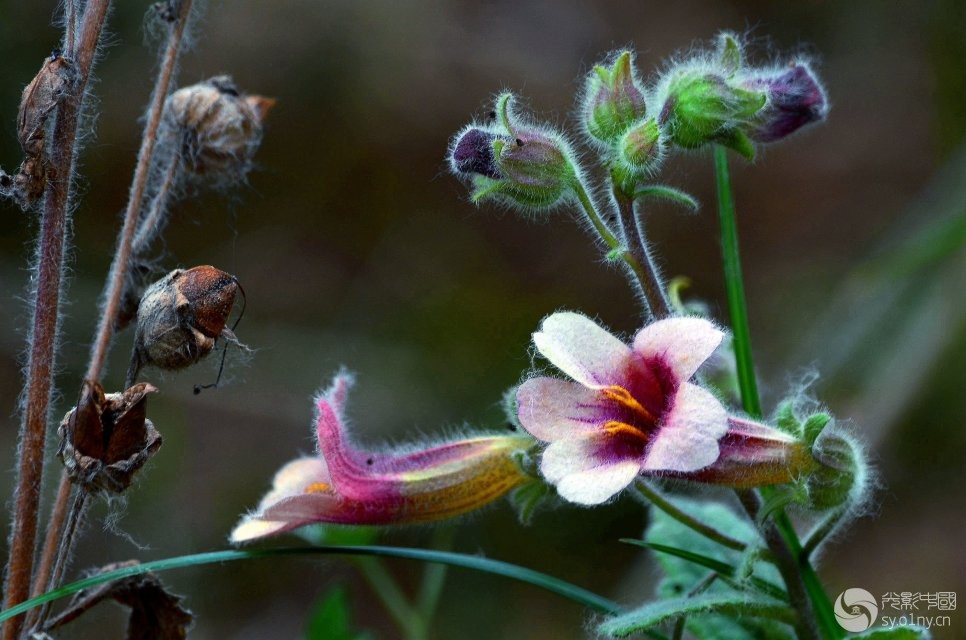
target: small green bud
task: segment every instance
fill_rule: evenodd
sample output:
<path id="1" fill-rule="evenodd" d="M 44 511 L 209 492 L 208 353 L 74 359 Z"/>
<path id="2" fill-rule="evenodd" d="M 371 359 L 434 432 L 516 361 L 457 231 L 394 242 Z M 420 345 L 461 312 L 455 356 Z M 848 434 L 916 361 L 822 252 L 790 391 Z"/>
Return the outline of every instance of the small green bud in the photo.
<path id="1" fill-rule="evenodd" d="M 666 123 L 672 141 L 682 148 L 696 148 L 709 143 L 720 143 L 735 149 L 746 156 L 753 153 L 753 149 L 739 128 L 748 124 L 767 102 L 767 95 L 764 91 L 733 86 L 719 74 L 693 68 L 675 72 L 668 84 L 661 114 L 661 124 Z"/>
<path id="2" fill-rule="evenodd" d="M 801 427 L 802 435 L 806 442 L 811 445 L 815 443 L 827 425 L 831 422 L 832 418 L 830 414 L 824 412 L 820 412 L 811 415 L 802 423 Z"/>
<path id="3" fill-rule="evenodd" d="M 646 108 L 643 89 L 636 76 L 630 51 L 622 51 L 609 66 L 597 65 L 588 76 L 586 83 L 583 114 L 584 124 L 589 135 L 596 141 L 608 146 L 614 145 L 633 123 L 645 116 Z"/>
<path id="4" fill-rule="evenodd" d="M 867 476 L 864 458 L 860 447 L 853 439 L 845 434 L 838 432 L 825 434 L 816 441 L 812 449 L 812 456 L 819 466 L 807 477 L 808 505 L 815 510 L 826 510 L 843 504 L 861 493 Z"/>
<path id="5" fill-rule="evenodd" d="M 474 188 L 471 198 L 475 203 L 487 198 L 492 198 L 530 209 L 543 209 L 555 206 L 568 196 L 576 179 L 576 171 L 572 152 L 563 137 L 549 129 L 531 125 L 520 120 L 511 112 L 512 95 L 507 93 L 497 98 L 496 111 L 499 123 L 485 127 L 471 125 L 463 130 L 454 140 L 450 148 L 449 159 L 452 170 L 456 175 L 470 179 Z"/>
<path id="6" fill-rule="evenodd" d="M 641 122 L 629 129 L 621 139 L 620 144 L 620 159 L 636 171 L 645 174 L 650 174 L 656 171 L 663 158 L 664 152 L 664 140 L 659 127 L 655 119 L 652 118 Z"/>

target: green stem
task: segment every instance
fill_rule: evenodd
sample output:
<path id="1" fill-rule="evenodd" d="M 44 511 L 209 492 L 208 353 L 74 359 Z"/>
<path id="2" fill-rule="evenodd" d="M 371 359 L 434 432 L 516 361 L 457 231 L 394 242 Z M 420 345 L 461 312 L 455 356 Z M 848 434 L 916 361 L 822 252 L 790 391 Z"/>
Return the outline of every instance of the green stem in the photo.
<path id="1" fill-rule="evenodd" d="M 727 149 L 717 144 L 714 149 L 714 156 L 725 280 L 733 334 L 733 341 L 739 386 L 744 410 L 753 417 L 758 418 L 762 415 L 754 370 L 750 337 L 750 331 L 746 305 L 738 244 L 736 214 L 727 161 Z"/>
<path id="2" fill-rule="evenodd" d="M 356 557 L 354 562 L 373 591 L 378 597 L 399 627 L 407 640 L 425 640 L 426 636 L 422 625 L 418 623 L 418 617 L 412 606 L 393 577 L 378 558 L 367 556 Z"/>
<path id="3" fill-rule="evenodd" d="M 416 610 L 420 624 L 427 636 L 441 596 L 449 567 L 443 564 L 427 564 L 424 568 L 420 587 L 416 599 Z M 435 530 L 432 543 L 434 548 L 448 550 L 452 545 L 456 529 L 450 526 L 441 526 Z"/>
<path id="4" fill-rule="evenodd" d="M 727 161 L 727 149 L 717 144 L 714 149 L 714 159 L 726 285 L 734 339 L 737 369 L 743 407 L 749 415 L 760 419 L 762 414 L 753 365 L 748 319 L 740 263 L 735 208 Z M 844 637 L 843 631 L 836 621 L 832 605 L 818 576 L 808 559 L 790 519 L 782 509 L 778 509 L 773 518 L 774 528 L 769 536 L 770 525 L 763 532 L 772 551 L 780 558 L 789 552 L 794 560 L 798 576 L 790 576 L 783 572 L 786 582 L 800 580 L 808 597 L 821 638 L 836 640 Z M 793 585 L 786 584 L 790 594 L 794 589 Z"/>
<path id="5" fill-rule="evenodd" d="M 808 536 L 803 545 L 803 553 L 806 557 L 810 557 L 825 538 L 834 531 L 836 527 L 849 510 L 847 506 L 844 506 L 832 511 Z"/>
<path id="6" fill-rule="evenodd" d="M 713 541 L 726 547 L 741 552 L 746 549 L 746 544 L 729 536 L 698 520 L 680 509 L 668 500 L 659 492 L 651 487 L 644 480 L 639 480 L 633 485 L 645 500 L 678 522 Z"/>

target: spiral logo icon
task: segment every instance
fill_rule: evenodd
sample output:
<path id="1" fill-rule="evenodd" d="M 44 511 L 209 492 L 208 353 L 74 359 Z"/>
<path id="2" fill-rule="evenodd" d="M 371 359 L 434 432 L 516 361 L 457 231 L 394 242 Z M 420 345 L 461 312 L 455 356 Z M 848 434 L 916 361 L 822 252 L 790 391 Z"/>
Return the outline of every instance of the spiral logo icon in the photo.
<path id="1" fill-rule="evenodd" d="M 874 596 L 866 590 L 859 588 L 850 588 L 838 595 L 834 605 L 834 612 L 839 625 L 848 632 L 859 632 L 867 630 L 877 620 L 878 610 L 878 605 Z"/>

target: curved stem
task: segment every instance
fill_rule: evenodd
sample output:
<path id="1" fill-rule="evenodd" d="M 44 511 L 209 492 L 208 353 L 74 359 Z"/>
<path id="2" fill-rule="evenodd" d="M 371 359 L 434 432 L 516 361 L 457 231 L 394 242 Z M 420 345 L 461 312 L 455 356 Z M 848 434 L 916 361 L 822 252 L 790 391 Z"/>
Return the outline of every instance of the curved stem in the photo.
<path id="1" fill-rule="evenodd" d="M 747 548 L 746 544 L 727 535 L 693 517 L 680 509 L 668 500 L 659 492 L 651 487 L 644 480 L 639 480 L 634 483 L 635 489 L 651 504 L 662 511 L 670 517 L 696 532 L 721 545 L 737 551 L 742 552 Z"/>
<path id="2" fill-rule="evenodd" d="M 822 542 L 833 532 L 839 523 L 849 510 L 847 506 L 832 511 L 808 536 L 802 547 L 802 554 L 807 558 L 811 556 Z"/>
<path id="3" fill-rule="evenodd" d="M 4 604 L 8 608 L 29 596 L 34 560 L 46 441 L 46 430 L 51 396 L 66 238 L 79 118 L 96 49 L 110 0 L 90 0 L 85 6 L 76 51 L 68 52 L 74 60 L 75 79 L 70 96 L 58 107 L 53 126 L 49 157 L 48 179 L 44 192 L 41 228 L 37 246 L 37 271 L 23 416 L 21 426 L 17 489 L 10 543 Z M 23 618 L 17 617 L 3 625 L 4 640 L 14 640 L 19 634 Z"/>
<path id="4" fill-rule="evenodd" d="M 310 547 L 215 551 L 159 560 L 121 568 L 76 581 L 0 612 L 0 621 L 8 620 L 32 608 L 75 593 L 84 589 L 111 581 L 151 572 L 159 572 L 185 567 L 261 558 L 288 556 L 339 555 L 393 557 L 439 563 L 483 572 L 521 581 L 556 594 L 604 615 L 617 615 L 625 613 L 620 605 L 597 594 L 549 575 L 516 565 L 475 555 L 410 548 L 382 546 L 342 546 L 327 545 Z"/>
<path id="5" fill-rule="evenodd" d="M 159 234 L 162 221 L 167 209 L 167 202 L 172 190 L 180 163 L 180 156 L 176 153 L 172 153 L 170 162 L 165 172 L 163 180 L 152 200 L 150 209 L 137 226 L 131 249 L 132 255 L 139 255 L 145 251 L 152 240 Z"/>
<path id="6" fill-rule="evenodd" d="M 82 490 L 75 497 L 67 519 L 63 534 L 61 538 L 47 588 L 52 588 L 59 584 L 67 568 L 72 553 L 78 527 L 82 521 L 91 496 Z M 36 630 L 42 630 L 50 611 L 49 603 L 42 606 L 36 620 L 30 625 Z"/>

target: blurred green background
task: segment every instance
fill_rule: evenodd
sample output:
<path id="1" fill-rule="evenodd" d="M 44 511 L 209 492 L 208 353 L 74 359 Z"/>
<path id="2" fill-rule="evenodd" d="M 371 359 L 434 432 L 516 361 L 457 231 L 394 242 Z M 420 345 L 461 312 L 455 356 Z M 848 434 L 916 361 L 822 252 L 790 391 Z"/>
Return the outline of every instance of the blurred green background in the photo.
<path id="1" fill-rule="evenodd" d="M 150 400 L 150 414 L 166 443 L 125 500 L 94 508 L 74 566 L 77 570 L 127 558 L 152 559 L 221 548 L 240 514 L 256 504 L 280 464 L 312 449 L 310 396 L 343 364 L 359 374 L 349 412 L 360 442 L 406 441 L 468 425 L 501 429 L 500 395 L 530 367 L 529 336 L 544 315 L 561 308 L 581 310 L 628 336 L 642 319 L 621 273 L 608 266 L 565 210 L 530 222 L 510 213 L 469 205 L 464 187 L 445 172 L 444 155 L 451 134 L 489 109 L 488 100 L 504 87 L 520 93 L 540 118 L 569 127 L 583 73 L 613 48 L 631 46 L 650 81 L 668 57 L 727 28 L 750 34 L 753 62 L 784 61 L 797 52 L 811 57 L 827 85 L 832 107 L 828 122 L 763 152 L 755 165 L 733 162 L 751 327 L 765 405 L 768 409 L 818 371 L 812 391 L 865 440 L 880 471 L 877 507 L 825 554 L 821 572 L 833 597 L 844 589 L 966 593 L 963 492 L 966 449 L 966 254 L 963 250 L 966 213 L 966 4 L 953 0 L 914 3 L 717 1 L 645 2 L 209 1 L 179 76 L 183 84 L 230 72 L 243 90 L 277 98 L 249 185 L 228 197 L 207 193 L 175 208 L 160 256 L 164 269 L 210 263 L 239 277 L 249 302 L 237 335 L 256 350 L 249 364 L 229 361 L 229 385 L 194 397 L 191 386 L 214 379 L 215 360 L 180 374 L 146 373 L 162 392 Z M 155 46 L 144 46 L 146 3 L 118 2 L 96 74 L 96 133 L 86 138 L 62 337 L 56 418 L 64 414 L 78 389 L 139 141 L 140 119 L 153 79 Z M 639 535 L 645 522 L 638 506 L 626 499 L 605 508 L 545 511 L 524 529 L 505 503 L 456 523 L 454 548 L 545 570 L 624 602 L 650 595 L 654 561 L 616 539 Z M 347 563 L 285 559 L 177 571 L 163 577 L 198 615 L 193 638 L 300 638 L 313 603 L 334 584 L 347 583 L 356 619 L 383 638 L 396 637 L 388 617 Z M 454 569 L 447 581 L 433 637 L 530 639 L 583 637 L 589 616 L 575 605 L 525 585 Z M 666 274 L 690 277 L 689 295 L 706 301 L 717 320 L 727 323 L 708 153 L 673 157 L 661 179 L 691 192 L 706 206 L 695 216 L 661 204 L 649 208 L 647 225 Z M 25 301 L 36 219 L 0 202 L 0 286 L 6 311 L 0 319 L 0 494 L 7 496 L 14 477 L 20 366 L 29 315 Z M 59 38 L 50 18 L 56 4 L 1 1 L 0 6 L 0 165 L 12 171 L 20 160 L 14 123 L 20 92 Z M 121 610 L 107 606 L 73 628 L 68 637 L 103 637 L 103 628 L 120 628 Z M 129 330 L 116 338 L 105 386 L 121 385 L 133 336 Z M 386 544 L 428 545 L 432 531 L 413 527 L 385 534 Z M 421 566 L 390 561 L 389 567 L 408 586 Z M 966 616 L 954 611 L 953 626 L 935 637 L 966 637 Z"/>

